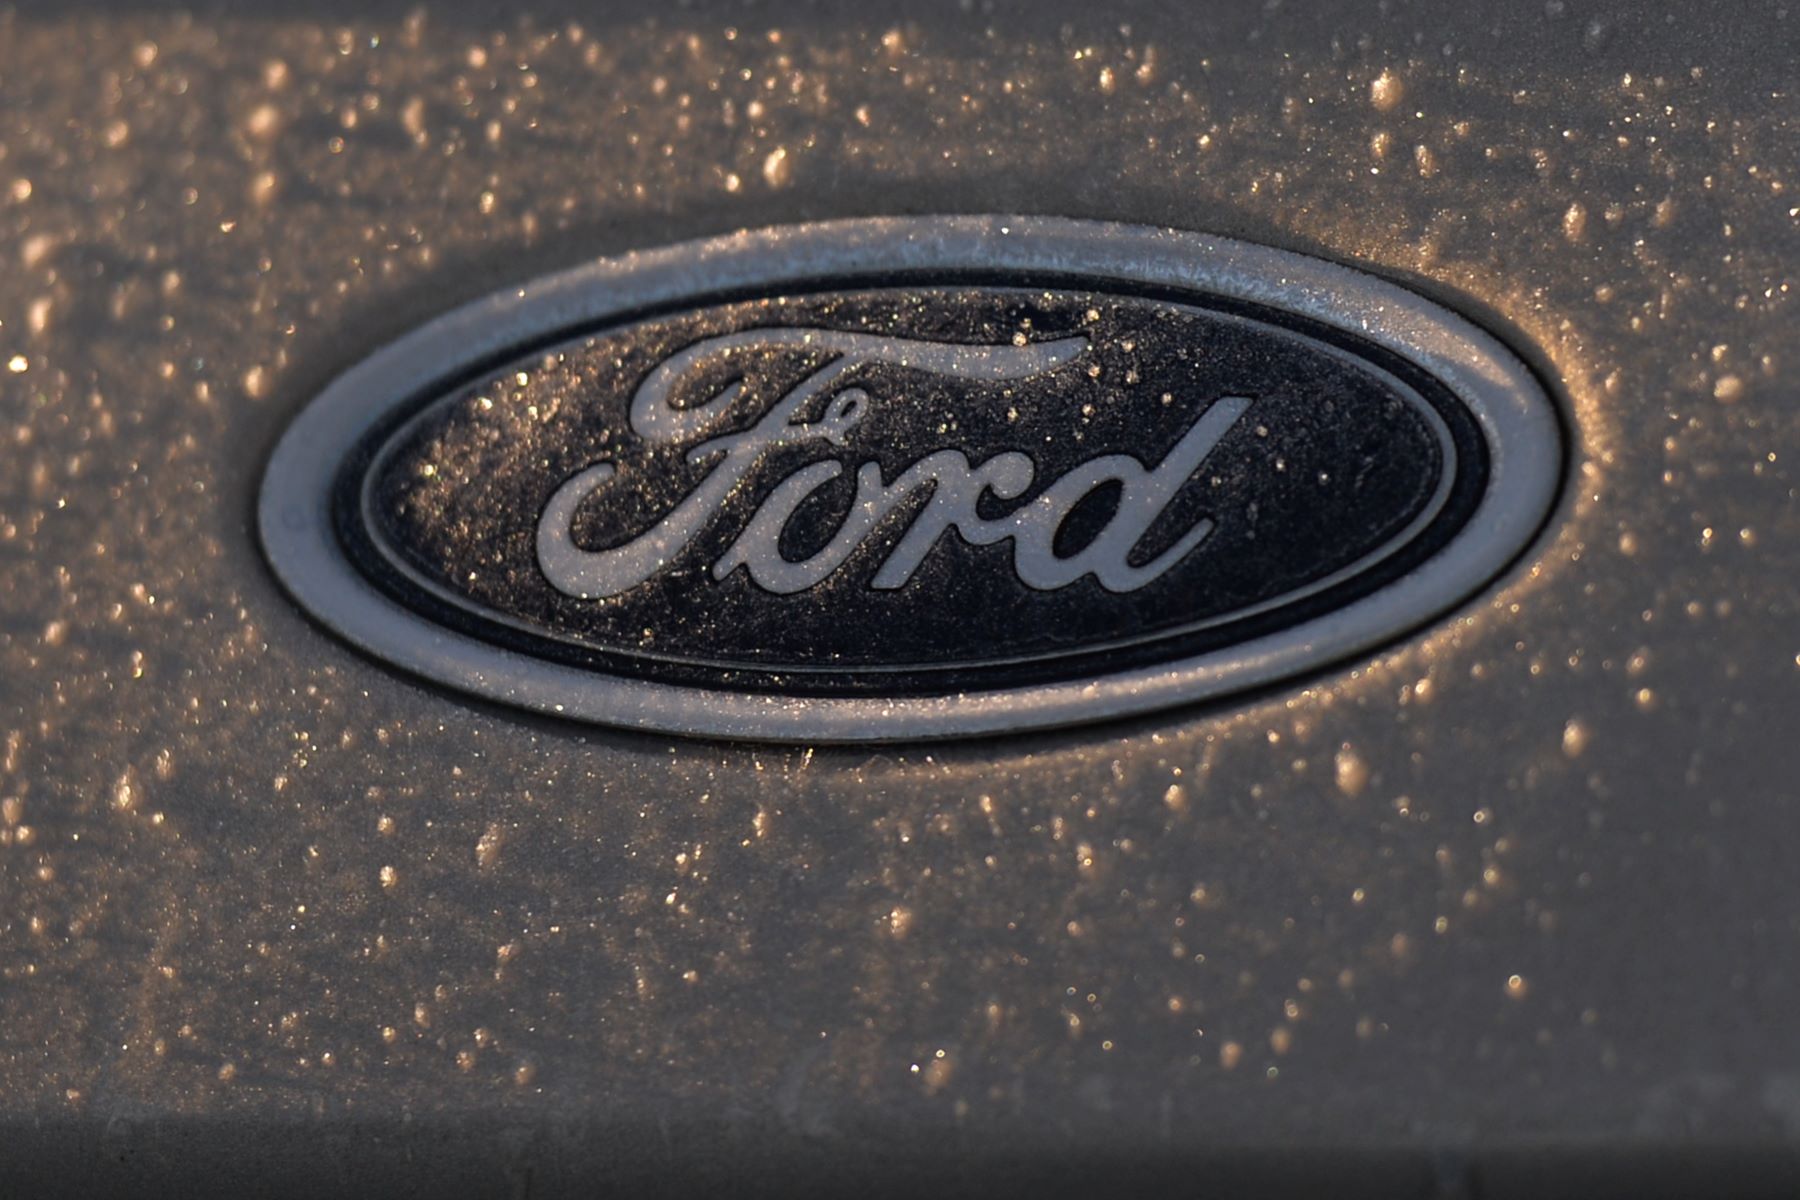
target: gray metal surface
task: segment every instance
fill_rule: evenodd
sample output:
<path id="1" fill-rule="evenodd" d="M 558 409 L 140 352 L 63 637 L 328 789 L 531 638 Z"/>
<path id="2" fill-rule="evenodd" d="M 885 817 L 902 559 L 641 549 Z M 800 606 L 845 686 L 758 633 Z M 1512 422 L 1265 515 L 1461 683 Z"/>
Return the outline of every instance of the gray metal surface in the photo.
<path id="1" fill-rule="evenodd" d="M 722 5 L 309 7 L 187 16 L 152 4 L 34 6 L 0 20 L 0 1176 L 14 1192 L 344 1187 L 539 1195 L 607 1184 L 627 1189 L 1137 1184 L 1259 1193 L 1275 1182 L 1394 1194 L 1547 1194 L 1789 1183 L 1800 1122 L 1800 877 L 1795 367 L 1800 139 L 1792 77 L 1800 17 L 1774 5 L 1289 3 L 1264 5 Z M 255 486 L 280 429 L 332 376 L 455 303 L 597 256 L 750 226 L 830 217 L 965 211 L 1125 220 L 1243 237 L 1384 273 L 1505 335 L 1572 412 L 1575 485 L 1555 533 L 1505 587 L 1393 653 L 1245 702 L 1035 739 L 870 751 L 759 748 L 600 732 L 475 704 L 363 659 L 306 620 L 264 569 L 253 532 Z"/>

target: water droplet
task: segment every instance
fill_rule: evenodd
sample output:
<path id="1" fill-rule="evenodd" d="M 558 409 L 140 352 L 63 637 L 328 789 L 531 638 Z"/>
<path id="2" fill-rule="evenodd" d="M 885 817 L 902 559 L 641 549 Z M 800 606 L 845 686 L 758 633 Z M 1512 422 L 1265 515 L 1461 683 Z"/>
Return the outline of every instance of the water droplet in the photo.
<path id="1" fill-rule="evenodd" d="M 1335 772 L 1337 787 L 1347 796 L 1355 797 L 1361 794 L 1369 782 L 1370 770 L 1364 759 L 1347 743 L 1337 753 L 1335 761 Z"/>
<path id="2" fill-rule="evenodd" d="M 1389 112 L 1394 110 L 1404 98 L 1405 87 L 1402 78 L 1390 68 L 1384 68 L 1370 83 L 1369 93 L 1370 103 L 1380 112 Z"/>

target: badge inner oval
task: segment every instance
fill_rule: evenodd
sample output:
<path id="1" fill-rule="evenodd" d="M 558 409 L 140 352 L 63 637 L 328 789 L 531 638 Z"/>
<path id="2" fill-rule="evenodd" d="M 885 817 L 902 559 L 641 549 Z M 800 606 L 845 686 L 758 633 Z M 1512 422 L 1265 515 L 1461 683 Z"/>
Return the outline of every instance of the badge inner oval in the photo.
<path id="1" fill-rule="evenodd" d="M 1229 694 L 1329 665 L 1411 631 L 1476 594 L 1518 556 L 1548 517 L 1563 470 L 1558 414 L 1527 368 L 1487 334 L 1408 290 L 1319 259 L 1192 233 L 1053 219 L 956 217 L 855 220 L 773 229 L 593 262 L 453 311 L 355 366 L 303 409 L 277 447 L 263 483 L 259 529 L 277 575 L 307 610 L 371 654 L 441 683 L 525 707 L 609 724 L 722 736 L 814 741 L 915 739 L 1069 724 Z"/>

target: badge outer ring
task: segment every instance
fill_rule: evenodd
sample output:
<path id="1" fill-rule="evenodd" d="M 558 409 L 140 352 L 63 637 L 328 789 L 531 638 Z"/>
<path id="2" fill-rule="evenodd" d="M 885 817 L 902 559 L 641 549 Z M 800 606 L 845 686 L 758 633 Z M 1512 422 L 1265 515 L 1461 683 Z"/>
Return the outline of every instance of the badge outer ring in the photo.
<path id="1" fill-rule="evenodd" d="M 1326 668 L 1398 639 L 1455 609 L 1498 578 L 1532 542 L 1552 511 L 1564 471 L 1562 428 L 1555 406 L 1525 364 L 1493 337 L 1420 295 L 1359 270 L 1296 253 L 1199 233 L 1102 222 L 1023 216 L 938 216 L 838 220 L 755 230 L 593 261 L 488 296 L 437 318 L 350 368 L 301 410 L 278 443 L 263 478 L 257 522 L 263 548 L 279 581 L 300 605 L 333 631 L 383 661 L 462 692 L 562 717 L 624 728 L 744 740 L 819 743 L 915 741 L 1025 731 L 1094 722 L 1235 694 Z M 817 697 L 673 685 L 560 664 L 510 651 L 437 625 L 384 595 L 353 566 L 338 543 L 332 512 L 333 485 L 343 461 L 371 427 L 424 384 L 555 332 L 599 325 L 643 309 L 745 288 L 813 284 L 834 277 L 948 271 L 1077 275 L 1094 282 L 1211 294 L 1302 315 L 1397 353 L 1444 383 L 1478 422 L 1490 453 L 1488 489 L 1473 516 L 1437 554 L 1380 590 L 1300 624 L 1200 655 L 1081 680 L 940 695 Z"/>

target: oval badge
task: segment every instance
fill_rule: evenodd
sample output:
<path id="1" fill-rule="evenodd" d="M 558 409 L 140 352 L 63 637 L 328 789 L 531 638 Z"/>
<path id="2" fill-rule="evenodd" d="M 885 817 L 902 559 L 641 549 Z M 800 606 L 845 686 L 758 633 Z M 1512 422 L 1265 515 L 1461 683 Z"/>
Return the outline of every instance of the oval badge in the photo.
<path id="1" fill-rule="evenodd" d="M 457 309 L 354 367 L 302 411 L 275 451 L 261 491 L 260 534 L 280 580 L 320 620 L 375 656 L 452 687 L 524 707 L 620 726 L 735 737 L 815 741 L 915 739 L 1069 724 L 1224 695 L 1342 661 L 1444 614 L 1492 581 L 1525 547 L 1549 514 L 1563 466 L 1558 415 L 1527 369 L 1490 337 L 1418 295 L 1354 270 L 1286 252 L 1191 233 L 1053 219 L 956 217 L 835 222 L 751 232 L 591 263 Z"/>

